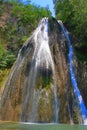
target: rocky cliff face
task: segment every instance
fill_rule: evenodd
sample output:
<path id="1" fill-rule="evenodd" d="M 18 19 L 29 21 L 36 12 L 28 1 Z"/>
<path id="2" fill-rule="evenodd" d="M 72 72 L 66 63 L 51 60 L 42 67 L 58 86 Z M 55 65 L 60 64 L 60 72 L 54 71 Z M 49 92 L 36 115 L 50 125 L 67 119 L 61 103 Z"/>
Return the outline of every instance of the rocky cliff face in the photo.
<path id="1" fill-rule="evenodd" d="M 38 122 L 49 122 L 70 123 L 73 121 L 74 123 L 78 123 L 82 121 L 82 120 L 79 114 L 79 110 L 72 86 L 70 77 L 69 66 L 68 58 L 67 57 L 68 53 L 68 49 L 65 38 L 59 24 L 58 23 L 55 19 L 52 18 L 48 20 L 48 23 L 46 23 L 46 19 L 43 19 L 39 25 L 39 26 L 29 39 L 27 40 L 25 44 L 20 51 L 17 59 L 10 73 L 2 95 L 1 102 L 1 110 L 0 119 L 3 120 L 23 121 Z M 83 70 L 80 70 L 80 67 L 78 67 L 77 76 L 78 84 L 81 91 L 82 91 L 85 103 L 86 103 L 86 97 L 85 99 L 86 91 L 84 94 L 84 90 L 86 90 L 86 84 L 84 82 L 83 84 L 83 79 L 86 83 L 87 75 L 85 71 L 86 69 L 87 68 L 83 68 Z M 44 48 L 42 45 L 42 51 L 38 48 L 43 44 L 44 44 Z M 46 31 L 46 26 L 48 26 Z M 44 49 L 45 45 L 47 47 Z M 38 55 L 38 50 L 39 50 L 39 54 Z M 47 30 L 47 34 L 45 34 L 46 32 Z M 40 53 L 42 56 L 39 55 Z"/>
<path id="2" fill-rule="evenodd" d="M 86 101 L 87 97 L 87 62 L 77 62 L 77 80 L 81 94 L 82 94 L 86 107 L 87 107 L 87 99 Z"/>

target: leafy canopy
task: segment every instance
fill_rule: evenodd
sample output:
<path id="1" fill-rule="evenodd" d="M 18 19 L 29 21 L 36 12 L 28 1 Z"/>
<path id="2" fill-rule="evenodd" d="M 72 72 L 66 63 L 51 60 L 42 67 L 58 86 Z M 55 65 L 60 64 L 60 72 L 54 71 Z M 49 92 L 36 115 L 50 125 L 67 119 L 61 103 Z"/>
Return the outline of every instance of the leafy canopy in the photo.
<path id="1" fill-rule="evenodd" d="M 56 17 L 57 19 L 61 19 L 65 24 L 70 32 L 74 34 L 79 40 L 81 44 L 78 44 L 78 48 L 80 57 L 83 57 L 83 54 L 86 58 L 87 61 L 87 52 L 86 54 L 87 46 L 87 0 L 52 0 L 54 1 L 55 9 Z M 82 55 L 80 54 L 83 53 Z"/>

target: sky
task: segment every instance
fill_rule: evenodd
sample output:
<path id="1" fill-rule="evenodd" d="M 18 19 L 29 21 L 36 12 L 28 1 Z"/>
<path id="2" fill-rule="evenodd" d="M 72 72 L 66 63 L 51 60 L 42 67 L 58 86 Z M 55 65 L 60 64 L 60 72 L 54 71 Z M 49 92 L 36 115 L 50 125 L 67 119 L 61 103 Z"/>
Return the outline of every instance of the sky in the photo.
<path id="1" fill-rule="evenodd" d="M 48 5 L 51 12 L 52 12 L 52 16 L 56 17 L 55 16 L 54 10 L 53 7 L 54 9 L 53 0 L 30 0 L 32 4 L 33 3 L 36 5 L 38 5 L 42 7 L 46 7 Z"/>

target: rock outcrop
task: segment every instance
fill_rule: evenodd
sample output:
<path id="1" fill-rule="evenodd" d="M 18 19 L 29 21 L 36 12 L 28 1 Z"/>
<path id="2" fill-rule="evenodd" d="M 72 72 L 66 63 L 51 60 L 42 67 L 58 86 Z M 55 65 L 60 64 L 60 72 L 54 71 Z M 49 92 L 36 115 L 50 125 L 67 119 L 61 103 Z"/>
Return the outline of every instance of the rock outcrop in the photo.
<path id="1" fill-rule="evenodd" d="M 51 18 L 50 20 L 49 18 L 47 25 L 45 25 L 45 19 L 42 20 L 40 24 L 41 24 L 41 30 L 37 31 L 34 32 L 31 37 L 27 40 L 25 44 L 20 51 L 16 61 L 13 67 L 12 68 L 10 73 L 2 95 L 1 102 L 1 112 L 0 116 L 1 120 L 25 121 L 36 122 L 53 122 L 66 123 L 70 123 L 73 121 L 74 123 L 78 123 L 82 121 L 82 120 L 79 114 L 79 110 L 72 86 L 70 77 L 68 57 L 68 47 L 66 43 L 67 42 L 62 31 L 61 30 L 60 26 L 57 21 L 53 18 Z M 51 62 L 49 53 L 49 57 L 46 62 L 47 55 L 47 53 L 45 58 L 43 57 L 38 57 L 38 52 L 36 49 L 37 53 L 36 52 L 37 57 L 43 62 L 38 63 L 37 71 L 35 71 L 36 62 L 37 62 L 34 55 L 35 51 L 36 41 L 37 43 L 38 44 L 43 44 L 39 42 L 42 42 L 41 38 L 41 36 L 43 40 L 45 27 L 46 26 L 48 26 L 48 30 L 49 45 L 53 63 L 54 64 L 55 76 L 53 76 L 54 74 L 53 69 L 53 65 L 50 63 L 47 61 Z M 87 71 L 85 72 L 86 68 L 80 69 L 80 67 L 75 68 L 77 69 L 78 73 L 76 72 L 77 77 L 78 85 L 82 93 L 85 102 L 87 105 L 86 97 L 85 99 L 86 93 L 86 85 L 84 82 L 87 78 Z M 44 38 L 47 42 L 47 37 Z M 47 68 L 47 62 L 49 66 Z M 44 57 L 45 54 L 42 52 Z M 38 48 L 39 50 L 39 47 L 37 44 Z M 55 104 L 57 101 L 57 105 Z M 84 92 L 85 89 L 85 94 Z"/>

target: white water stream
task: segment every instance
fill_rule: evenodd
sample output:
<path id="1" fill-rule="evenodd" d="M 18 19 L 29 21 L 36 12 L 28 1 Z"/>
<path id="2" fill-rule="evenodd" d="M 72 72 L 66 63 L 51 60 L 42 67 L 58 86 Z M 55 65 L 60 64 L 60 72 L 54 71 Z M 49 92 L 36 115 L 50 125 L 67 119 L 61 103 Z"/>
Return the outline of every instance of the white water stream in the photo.
<path id="1" fill-rule="evenodd" d="M 27 92 L 26 98 L 25 98 L 22 112 L 21 121 L 25 121 L 25 114 L 24 114 L 26 110 L 29 98 L 29 94 L 32 90 L 31 91 L 29 86 L 33 86 L 32 87 L 34 91 L 36 79 L 37 75 L 37 71 L 39 67 L 43 68 L 45 67 L 47 69 L 51 68 L 53 76 L 53 83 L 54 99 L 54 108 L 55 106 L 54 114 L 54 118 L 55 116 L 54 121 L 56 123 L 58 123 L 58 103 L 57 90 L 56 81 L 55 74 L 55 70 L 53 61 L 49 45 L 48 29 L 48 18 L 43 18 L 40 23 L 39 25 L 33 34 L 33 36 L 35 43 L 34 53 L 32 59 L 32 63 L 29 76 L 29 82 Z M 30 122 L 34 122 L 35 118 L 35 112 L 37 112 L 38 107 L 38 103 L 39 101 L 38 101 L 36 107 L 34 102 L 33 104 L 32 102 L 32 109 L 29 115 L 29 120 Z M 41 98 L 39 97 L 38 97 L 38 100 Z M 35 90 L 34 93 L 36 93 Z M 35 101 L 33 100 L 32 100 L 33 102 Z M 32 77 L 33 75 L 33 79 Z M 32 115 L 33 113 L 33 117 Z M 35 94 L 34 95 L 35 97 Z"/>

